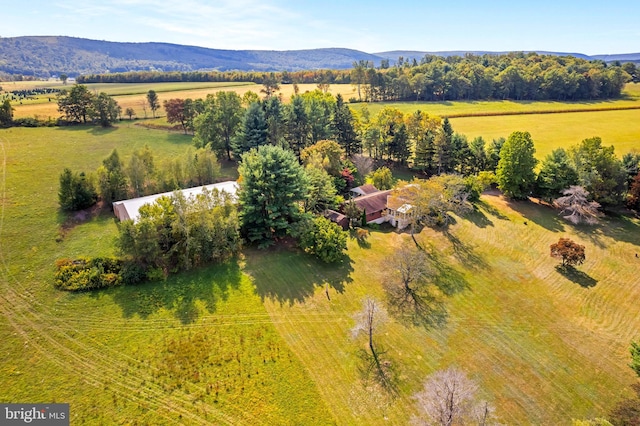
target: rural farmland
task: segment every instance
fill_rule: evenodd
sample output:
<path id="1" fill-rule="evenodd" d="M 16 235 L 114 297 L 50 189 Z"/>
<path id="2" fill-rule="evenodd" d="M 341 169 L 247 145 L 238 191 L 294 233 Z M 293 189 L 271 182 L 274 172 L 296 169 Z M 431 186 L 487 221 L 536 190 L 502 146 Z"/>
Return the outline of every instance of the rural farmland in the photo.
<path id="1" fill-rule="evenodd" d="M 533 425 L 640 426 L 640 54 L 637 41 L 640 1 L 615 6 L 584 2 L 381 2 L 207 1 L 168 2 L 130 1 L 81 3 L 60 0 L 3 4 L 0 40 L 0 424 L 118 425 L 393 426 Z"/>
<path id="2" fill-rule="evenodd" d="M 477 212 L 456 222 L 447 232 L 426 229 L 416 238 L 436 254 L 446 277 L 461 287 L 445 301 L 446 322 L 426 330 L 390 322 L 379 340 L 398 369 L 400 397 L 391 399 L 374 390 L 364 391 L 357 374 L 361 341 L 349 338 L 354 316 L 365 294 L 384 299 L 385 263 L 398 247 L 411 243 L 407 234 L 373 230 L 367 248 L 350 239 L 347 259 L 337 267 L 328 267 L 287 246 L 266 252 L 249 248 L 239 257 L 223 265 L 204 268 L 157 283 L 123 287 L 92 293 L 63 294 L 51 287 L 54 261 L 61 256 L 112 255 L 118 226 L 108 210 L 85 220 L 70 221 L 57 211 L 57 177 L 62 167 L 93 168 L 115 147 L 126 157 L 148 143 L 161 159 L 177 155 L 191 144 L 189 136 L 125 125 L 110 129 L 76 128 L 9 129 L 0 131 L 3 153 L 2 292 L 4 352 L 0 398 L 66 400 L 76 407 L 74 422 L 98 423 L 135 417 L 144 422 L 172 424 L 180 419 L 189 423 L 284 423 L 307 416 L 311 423 L 367 424 L 406 423 L 415 412 L 411 396 L 429 372 L 449 364 L 461 366 L 481 387 L 482 397 L 491 400 L 504 423 L 562 423 L 567 419 L 599 416 L 628 394 L 633 378 L 626 364 L 628 344 L 638 327 L 636 252 L 640 243 L 639 220 L 625 217 L 606 219 L 596 230 L 563 223 L 552 209 L 529 202 L 509 202 L 494 194 L 483 195 Z M 583 279 L 567 278 L 556 271 L 547 246 L 560 236 L 570 236 L 586 246 L 587 261 L 581 268 Z"/>

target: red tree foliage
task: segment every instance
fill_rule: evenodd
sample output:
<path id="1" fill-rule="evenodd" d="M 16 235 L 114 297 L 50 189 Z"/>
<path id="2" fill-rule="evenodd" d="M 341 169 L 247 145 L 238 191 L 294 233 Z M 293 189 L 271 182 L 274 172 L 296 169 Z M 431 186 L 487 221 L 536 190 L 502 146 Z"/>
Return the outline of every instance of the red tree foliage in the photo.
<path id="1" fill-rule="evenodd" d="M 551 257 L 562 259 L 562 266 L 571 266 L 584 263 L 585 257 L 585 246 L 580 245 L 568 238 L 560 238 L 558 242 L 551 245 L 550 248 L 550 253 Z"/>

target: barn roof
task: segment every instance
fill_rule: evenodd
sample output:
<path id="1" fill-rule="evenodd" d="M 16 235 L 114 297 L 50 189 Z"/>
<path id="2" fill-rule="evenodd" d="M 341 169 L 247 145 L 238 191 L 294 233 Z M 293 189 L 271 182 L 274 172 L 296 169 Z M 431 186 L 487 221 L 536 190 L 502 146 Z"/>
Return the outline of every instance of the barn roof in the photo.
<path id="1" fill-rule="evenodd" d="M 378 192 L 380 191 L 373 185 L 371 184 L 365 184 L 354 188 L 349 191 L 356 194 L 360 196 L 362 196 Z"/>
<path id="2" fill-rule="evenodd" d="M 139 208 L 146 204 L 152 204 L 159 198 L 163 196 L 172 196 L 174 192 L 164 192 L 166 193 L 155 194 L 143 197 L 119 201 L 113 203 L 113 207 L 114 213 L 121 221 L 130 219 L 136 221 L 139 216 Z M 220 191 L 224 191 L 235 196 L 238 186 L 235 181 L 227 181 L 219 183 L 180 190 L 184 197 L 188 199 L 189 197 L 194 196 L 202 192 L 205 188 L 209 191 L 216 189 Z"/>
<path id="3" fill-rule="evenodd" d="M 383 191 L 380 191 L 353 199 L 353 201 L 359 209 L 367 212 L 367 214 L 371 214 L 376 212 L 383 211 L 386 207 L 388 194 L 391 193 L 391 190 L 387 190 Z"/>

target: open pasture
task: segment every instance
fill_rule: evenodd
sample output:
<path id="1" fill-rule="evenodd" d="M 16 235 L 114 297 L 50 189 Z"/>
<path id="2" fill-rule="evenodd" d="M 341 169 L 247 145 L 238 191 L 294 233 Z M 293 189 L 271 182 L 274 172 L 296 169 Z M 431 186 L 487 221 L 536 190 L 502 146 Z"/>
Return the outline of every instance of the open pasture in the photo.
<path id="1" fill-rule="evenodd" d="M 367 346 L 363 340 L 352 340 L 349 331 L 365 294 L 386 301 L 382 284 L 390 279 L 390 260 L 398 247 L 413 244 L 408 235 L 387 230 L 373 231 L 366 245 L 350 239 L 348 256 L 341 265 L 326 266 L 292 248 L 282 247 L 266 251 L 245 248 L 243 256 L 227 264 L 188 272 L 165 281 L 90 293 L 69 294 L 52 289 L 53 267 L 56 258 L 113 254 L 117 225 L 109 211 L 61 230 L 68 220 L 57 208 L 58 177 L 63 167 L 91 171 L 116 147 L 125 163 L 133 150 L 149 143 L 158 161 L 180 154 L 190 145 L 190 137 L 123 125 L 114 129 L 79 128 L 0 129 L 0 201 L 0 340 L 0 400 L 71 403 L 72 423 L 227 424 L 407 424 L 416 412 L 412 396 L 430 373 L 454 365 L 464 370 L 480 386 L 480 395 L 496 406 L 496 413 L 502 424 L 568 424 L 572 418 L 602 417 L 617 401 L 632 394 L 628 386 L 637 379 L 627 366 L 629 341 L 640 338 L 640 283 L 636 253 L 640 252 L 640 222 L 626 217 L 608 219 L 595 228 L 570 226 L 548 208 L 534 203 L 508 202 L 496 195 L 484 194 L 478 210 L 466 218 L 458 218 L 448 231 L 426 229 L 415 238 L 431 252 L 438 264 L 437 279 L 446 281 L 453 291 L 433 314 L 446 320 L 428 329 L 404 326 L 392 319 L 376 337 L 397 373 L 398 396 L 392 399 L 375 387 L 365 390 L 360 383 L 358 350 Z M 549 244 L 567 236 L 586 246 L 586 261 L 577 275 L 564 276 L 555 269 L 557 261 L 549 257 Z"/>
<path id="2" fill-rule="evenodd" d="M 221 91 L 234 91 L 241 96 L 250 90 L 261 96 L 262 85 L 246 82 L 228 83 L 214 82 L 210 83 L 186 82 L 184 83 L 148 83 L 140 84 L 112 83 L 86 84 L 89 89 L 96 92 L 105 92 L 113 96 L 124 111 L 130 107 L 134 109 L 137 118 L 146 118 L 142 105 L 149 90 L 156 90 L 161 106 L 163 101 L 173 98 L 193 99 L 204 98 L 208 95 Z M 24 100 L 20 103 L 14 103 L 14 117 L 36 117 L 43 119 L 59 117 L 55 95 L 37 97 L 31 100 Z M 328 91 L 334 95 L 340 94 L 346 99 L 354 96 L 355 90 L 353 85 L 331 85 Z M 49 87 L 62 88 L 67 87 L 58 82 L 41 82 L 15 82 L 28 84 L 14 86 L 24 88 Z M 279 93 L 286 103 L 294 93 L 294 84 L 280 85 Z M 298 84 L 299 93 L 316 90 L 317 84 Z M 4 91 L 18 90 L 10 83 L 0 83 Z M 162 107 L 155 115 L 165 115 Z M 151 117 L 151 111 L 147 108 L 147 117 Z"/>
<path id="3" fill-rule="evenodd" d="M 442 117 L 446 116 L 453 117 L 481 114 L 500 115 L 516 114 L 520 113 L 527 114 L 539 112 L 546 113 L 557 111 L 585 111 L 597 109 L 608 109 L 640 107 L 640 83 L 630 83 L 625 86 L 622 98 L 604 101 L 561 102 L 557 101 L 524 101 L 502 100 L 470 101 L 413 102 L 391 102 L 357 103 L 349 105 L 358 112 L 364 105 L 374 117 L 379 111 L 386 107 L 396 108 L 406 114 L 410 114 L 418 110 L 433 115 Z"/>
<path id="4" fill-rule="evenodd" d="M 632 150 L 640 150 L 640 110 L 584 112 L 537 115 L 520 115 L 454 118 L 450 119 L 454 131 L 466 135 L 470 141 L 477 136 L 482 136 L 488 144 L 494 138 L 507 137 L 514 131 L 527 131 L 531 133 L 536 150 L 535 156 L 541 160 L 554 149 L 561 147 L 567 148 L 580 142 L 584 139 L 600 135 L 605 146 L 614 145 L 616 156 L 621 157 Z"/>

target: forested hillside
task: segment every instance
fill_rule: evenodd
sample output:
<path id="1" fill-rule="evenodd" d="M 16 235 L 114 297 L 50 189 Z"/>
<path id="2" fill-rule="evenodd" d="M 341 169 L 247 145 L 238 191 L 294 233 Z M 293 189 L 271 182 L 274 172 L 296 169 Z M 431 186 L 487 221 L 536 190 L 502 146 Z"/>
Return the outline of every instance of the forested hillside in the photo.
<path id="1" fill-rule="evenodd" d="M 55 36 L 26 36 L 0 39 L 0 75 L 13 74 L 43 78 L 65 74 L 72 77 L 79 75 L 149 70 L 171 71 L 228 70 L 255 71 L 285 71 L 328 69 L 348 69 L 356 62 L 364 61 L 374 66 L 382 64 L 397 65 L 399 58 L 419 61 L 426 56 L 445 58 L 452 56 L 463 57 L 468 54 L 479 56 L 501 56 L 507 52 L 478 52 L 462 51 L 442 52 L 394 51 L 371 54 L 351 49 L 333 48 L 287 51 L 245 50 L 223 50 L 163 43 L 124 43 Z M 557 56 L 572 56 L 591 60 L 640 62 L 640 53 L 613 55 L 588 56 L 577 53 L 537 52 Z"/>
<path id="2" fill-rule="evenodd" d="M 256 70 L 260 71 L 317 69 L 322 68 L 342 69 L 351 67 L 353 61 L 360 60 L 379 62 L 379 57 L 355 50 L 334 48 L 290 51 L 231 50 L 212 49 L 164 43 L 120 43 L 68 37 L 53 37 L 36 36 L 30 37 L 0 38 L 0 73 L 17 74 L 40 77 L 56 76 L 63 73 L 73 77 L 82 74 L 118 72 L 145 70 L 180 71 L 213 70 Z"/>

